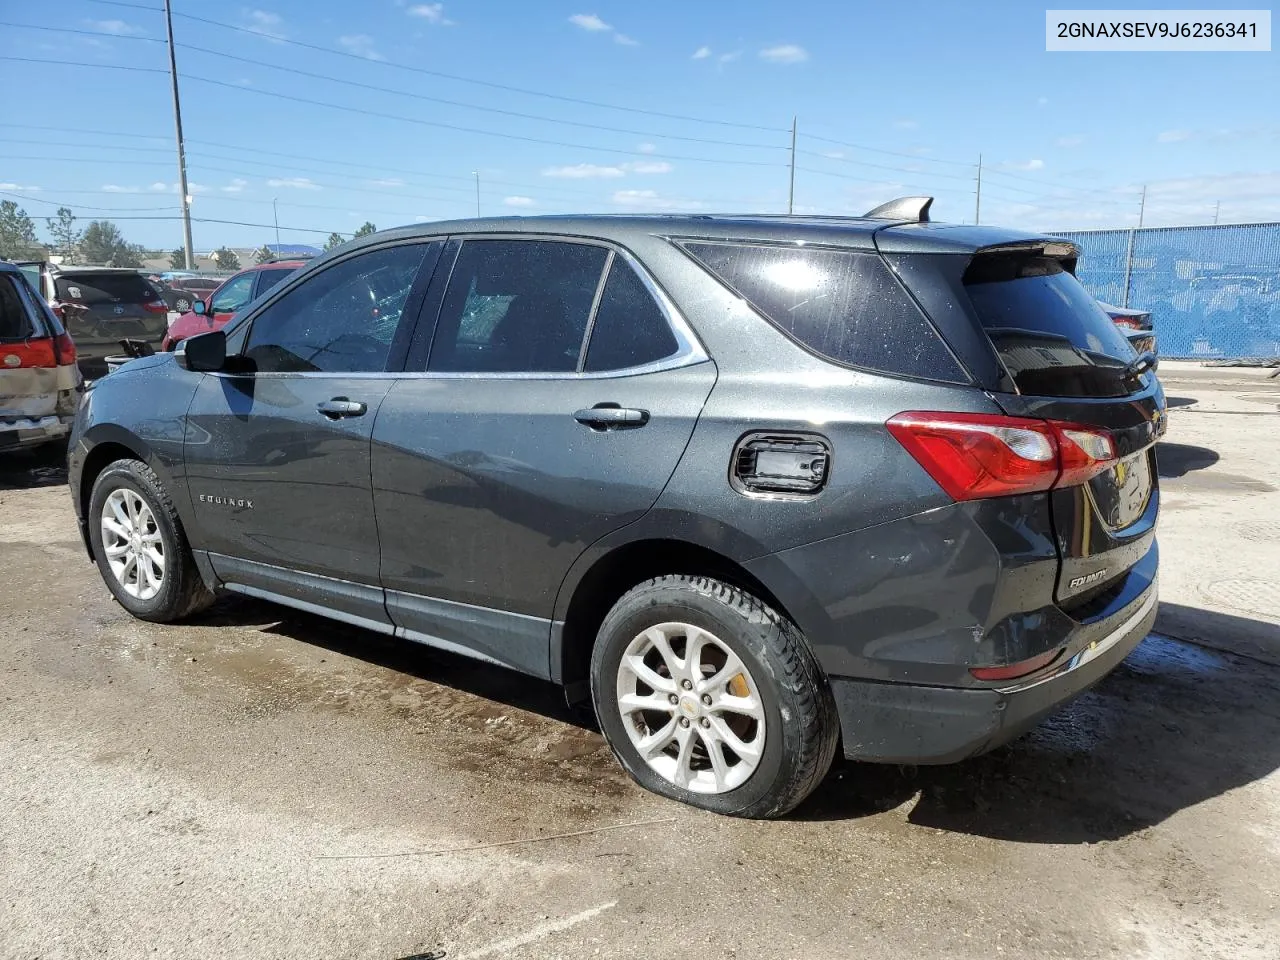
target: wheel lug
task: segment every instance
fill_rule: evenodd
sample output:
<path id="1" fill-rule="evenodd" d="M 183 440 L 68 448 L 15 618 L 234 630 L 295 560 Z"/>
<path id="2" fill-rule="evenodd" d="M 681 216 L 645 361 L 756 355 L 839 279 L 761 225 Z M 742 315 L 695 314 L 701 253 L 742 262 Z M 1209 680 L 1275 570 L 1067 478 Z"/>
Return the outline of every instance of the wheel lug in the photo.
<path id="1" fill-rule="evenodd" d="M 679 697 L 675 694 L 670 694 L 668 697 L 669 702 L 673 705 L 679 704 Z"/>
<path id="2" fill-rule="evenodd" d="M 702 717 L 699 722 L 701 727 L 706 728 L 710 726 L 709 718 Z"/>
<path id="3" fill-rule="evenodd" d="M 688 728 L 690 725 L 690 719 L 683 717 L 681 717 L 679 722 L 681 727 Z"/>
<path id="4" fill-rule="evenodd" d="M 710 695 L 704 694 L 701 699 L 704 705 L 709 706 L 712 704 L 712 699 Z"/>
<path id="5" fill-rule="evenodd" d="M 689 679 L 684 679 L 681 683 L 682 688 L 686 690 L 692 689 L 692 683 Z"/>

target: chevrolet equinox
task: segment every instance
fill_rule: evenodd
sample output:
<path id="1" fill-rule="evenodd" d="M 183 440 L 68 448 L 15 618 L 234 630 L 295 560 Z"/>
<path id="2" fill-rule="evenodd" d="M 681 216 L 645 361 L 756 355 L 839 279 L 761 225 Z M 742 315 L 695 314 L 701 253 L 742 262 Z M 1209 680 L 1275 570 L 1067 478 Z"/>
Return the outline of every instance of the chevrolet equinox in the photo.
<path id="1" fill-rule="evenodd" d="M 225 590 L 270 600 L 563 684 L 571 702 L 590 702 L 617 760 L 644 788 L 712 811 L 748 817 L 781 816 L 814 790 L 837 754 L 866 761 L 946 764 L 1006 743 L 1114 668 L 1150 629 L 1157 608 L 1157 442 L 1166 404 L 1149 354 L 1138 355 L 1074 275 L 1078 249 L 1059 239 L 1009 230 L 930 223 L 928 198 L 902 198 L 860 217 L 666 216 L 512 218 L 427 224 L 381 232 L 331 251 L 245 307 L 227 329 L 191 337 L 173 353 L 136 359 L 99 381 L 80 404 L 70 448 L 70 486 L 85 543 L 113 596 L 136 617 L 164 623 L 194 615 Z"/>

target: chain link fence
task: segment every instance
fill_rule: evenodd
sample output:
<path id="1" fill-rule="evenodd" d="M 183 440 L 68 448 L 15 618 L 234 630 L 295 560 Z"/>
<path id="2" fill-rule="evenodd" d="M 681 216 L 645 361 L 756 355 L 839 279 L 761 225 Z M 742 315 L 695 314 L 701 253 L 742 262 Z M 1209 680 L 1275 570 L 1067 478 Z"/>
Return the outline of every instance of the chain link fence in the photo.
<path id="1" fill-rule="evenodd" d="M 1105 303 L 1151 311 L 1160 354 L 1168 358 L 1213 359 L 1280 358 L 1280 223 L 1058 232 L 1081 247 L 1078 276 L 1090 293 Z"/>

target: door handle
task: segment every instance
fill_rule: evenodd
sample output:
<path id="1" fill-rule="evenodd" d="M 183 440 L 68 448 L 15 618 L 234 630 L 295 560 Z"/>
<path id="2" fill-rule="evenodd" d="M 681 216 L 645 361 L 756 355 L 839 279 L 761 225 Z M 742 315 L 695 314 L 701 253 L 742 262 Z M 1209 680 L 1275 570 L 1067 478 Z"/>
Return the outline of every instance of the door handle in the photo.
<path id="1" fill-rule="evenodd" d="M 316 404 L 319 412 L 330 419 L 335 420 L 348 417 L 356 417 L 364 415 L 367 411 L 367 406 L 364 402 L 353 401 L 345 397 L 337 397 Z"/>
<path id="2" fill-rule="evenodd" d="M 574 413 L 574 417 L 578 422 L 595 430 L 634 428 L 644 426 L 649 420 L 649 411 L 641 409 L 620 407 L 610 404 L 599 404 L 591 408 L 580 409 Z"/>

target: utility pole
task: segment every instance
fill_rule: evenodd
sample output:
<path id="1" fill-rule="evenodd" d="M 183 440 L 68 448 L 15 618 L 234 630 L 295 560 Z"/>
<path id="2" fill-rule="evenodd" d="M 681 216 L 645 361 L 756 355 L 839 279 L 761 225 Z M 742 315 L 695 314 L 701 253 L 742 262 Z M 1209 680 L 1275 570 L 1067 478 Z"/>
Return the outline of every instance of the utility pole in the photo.
<path id="1" fill-rule="evenodd" d="M 976 183 L 975 200 L 975 225 L 980 224 L 980 203 L 982 179 L 982 170 L 983 160 L 981 152 L 978 158 Z"/>
<path id="2" fill-rule="evenodd" d="M 193 247 L 190 208 L 190 197 L 188 187 L 184 140 L 181 116 L 178 79 L 170 0 L 165 0 L 164 7 L 166 22 L 178 161 L 179 171 L 179 184 L 183 218 L 184 252 L 187 270 L 194 269 L 195 261 Z"/>
<path id="3" fill-rule="evenodd" d="M 1142 229 L 1144 220 L 1145 206 L 1145 200 L 1147 191 L 1147 187 L 1144 183 L 1142 190 L 1140 202 L 1140 206 L 1138 224 L 1138 229 Z"/>
<path id="4" fill-rule="evenodd" d="M 798 118 L 793 115 L 793 122 L 791 130 L 790 161 L 790 175 L 788 205 L 788 215 L 792 215 L 794 210 L 794 192 L 795 184 L 797 129 Z"/>
<path id="5" fill-rule="evenodd" d="M 278 221 L 277 198 L 273 198 L 273 220 L 275 228 L 276 248 L 275 252 L 277 256 L 281 255 L 280 247 L 281 245 Z"/>
<path id="6" fill-rule="evenodd" d="M 1215 209 L 1213 221 L 1214 225 L 1218 225 L 1219 221 L 1220 204 L 1220 200 L 1215 201 Z"/>
<path id="7" fill-rule="evenodd" d="M 478 219 L 481 216 L 480 181 L 480 175 L 478 170 L 473 172 L 475 178 L 476 194 L 476 215 Z"/>

